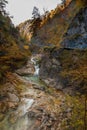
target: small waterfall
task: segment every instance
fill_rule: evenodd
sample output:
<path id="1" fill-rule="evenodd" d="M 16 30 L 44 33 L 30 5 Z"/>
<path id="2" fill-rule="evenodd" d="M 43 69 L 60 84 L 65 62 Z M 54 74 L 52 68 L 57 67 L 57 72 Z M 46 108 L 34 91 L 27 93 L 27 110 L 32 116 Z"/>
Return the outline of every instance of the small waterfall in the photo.
<path id="1" fill-rule="evenodd" d="M 36 64 L 35 69 L 34 75 L 39 75 L 39 66 L 37 65 Z"/>
<path id="2" fill-rule="evenodd" d="M 35 58 L 33 57 L 32 56 L 31 61 L 34 65 L 35 69 L 34 75 L 38 75 L 37 76 L 39 75 L 39 65 L 35 62 L 37 62 Z"/>
<path id="3" fill-rule="evenodd" d="M 21 116 L 25 115 L 28 110 L 32 105 L 34 103 L 34 99 L 32 99 L 22 98 L 21 102 L 22 102 L 18 109 L 16 113 L 19 113 L 19 116 Z"/>

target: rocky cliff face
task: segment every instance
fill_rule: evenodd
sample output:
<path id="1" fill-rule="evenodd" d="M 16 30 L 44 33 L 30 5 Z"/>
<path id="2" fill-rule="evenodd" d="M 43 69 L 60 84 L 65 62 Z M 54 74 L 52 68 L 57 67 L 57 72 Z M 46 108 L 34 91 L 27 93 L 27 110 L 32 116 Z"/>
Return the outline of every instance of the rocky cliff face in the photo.
<path id="1" fill-rule="evenodd" d="M 87 9 L 86 4 L 87 6 L 86 2 L 84 6 L 84 1 L 78 0 L 72 0 L 65 8 L 60 11 L 59 12 L 59 8 L 57 6 L 57 11 L 50 20 L 48 20 L 46 24 L 42 26 L 40 30 L 37 32 L 37 36 L 45 42 L 43 43 L 47 43 L 51 44 L 50 43 L 57 46 L 58 47 L 62 46 L 63 45 L 65 46 L 63 47 L 71 48 L 69 47 L 76 48 L 87 48 L 87 43 L 85 42 L 87 37 L 87 29 L 86 29 L 87 24 L 86 20 L 87 22 Z"/>
<path id="2" fill-rule="evenodd" d="M 40 74 L 39 75 L 42 80 L 44 80 L 44 81 L 47 85 L 51 87 L 55 87 L 57 89 L 62 89 L 63 87 L 62 78 L 61 80 L 60 74 L 59 74 L 62 68 L 60 61 L 59 62 L 58 57 L 60 53 L 62 50 L 60 50 L 58 51 L 57 49 L 53 48 L 54 49 L 49 49 L 45 50 L 44 54 L 40 63 Z"/>
<path id="3" fill-rule="evenodd" d="M 18 26 L 19 32 L 22 37 L 27 39 L 29 42 L 32 36 L 31 26 L 32 24 L 32 20 L 28 20 L 26 21 L 23 23 L 22 23 Z"/>
<path id="4" fill-rule="evenodd" d="M 66 92 L 74 92 L 72 93 L 79 92 L 83 93 L 87 92 L 86 83 L 87 85 L 87 74 L 86 76 L 87 68 L 86 66 L 87 62 L 87 50 L 81 50 L 65 49 L 58 49 L 52 48 L 54 49 L 49 49 L 45 50 L 44 55 L 40 63 L 40 77 L 47 85 L 51 87 L 55 87 L 56 89 L 63 90 Z"/>
<path id="5" fill-rule="evenodd" d="M 36 41 L 37 38 L 35 37 L 37 36 L 44 44 L 46 43 L 47 44 L 56 44 L 56 46 L 59 42 L 60 37 L 61 39 L 62 34 L 64 31 L 65 29 L 66 31 L 67 26 L 70 22 L 70 18 L 68 18 L 68 13 L 71 7 L 72 7 L 72 8 L 72 12 L 74 8 L 72 6 L 76 5 L 74 4 L 76 3 L 73 3 L 63 11 L 64 7 L 63 6 L 59 6 L 55 9 L 53 10 L 49 13 L 47 18 L 43 19 L 42 18 L 40 29 L 38 30 L 37 28 L 36 34 L 37 35 L 32 38 L 35 39 L 34 41 Z M 20 33 L 23 37 L 27 37 L 28 40 L 30 40 L 31 33 L 30 30 L 30 25 L 31 27 L 33 22 L 32 19 L 30 23 L 30 20 L 29 20 L 27 21 L 26 21 L 23 23 L 19 25 L 19 29 Z M 69 1 L 70 3 L 70 0 L 66 0 Z M 68 22 L 66 21 L 67 19 L 68 21 Z M 59 28 L 60 26 L 60 30 Z M 55 40 L 54 38 L 55 36 Z"/>
<path id="6" fill-rule="evenodd" d="M 76 48 L 83 49 L 87 48 L 87 7 L 84 8 L 79 11 L 79 12 L 72 21 L 72 22 L 69 27 L 66 33 L 64 34 L 63 41 L 61 44 L 63 44 L 64 47 L 69 48 Z"/>
<path id="7" fill-rule="evenodd" d="M 86 5 L 87 5 L 86 1 L 78 0 L 67 0 L 65 6 L 61 5 L 57 6 L 56 8 L 49 13 L 48 12 L 47 18 L 45 15 L 44 17 L 46 18 L 41 19 L 39 27 L 40 28 L 36 27 L 35 34 L 36 35 L 33 35 L 34 31 L 32 34 L 31 27 L 35 26 L 34 22 L 33 20 L 29 20 L 19 25 L 19 29 L 20 33 L 23 37 L 27 37 L 25 38 L 32 43 L 32 47 L 36 43 L 37 46 L 41 48 L 41 45 L 44 46 L 54 45 L 58 47 L 62 46 L 70 48 L 70 47 L 75 48 L 83 48 L 87 47 L 85 40 L 86 38 L 86 29 L 87 23 L 86 25 L 87 17 L 87 10 Z"/>
<path id="8" fill-rule="evenodd" d="M 47 86 L 52 86 L 58 89 L 64 90 L 65 91 L 70 92 L 74 90 L 74 92 L 78 91 L 82 93 L 83 93 L 87 92 L 86 84 L 87 84 L 86 68 L 87 48 L 87 21 L 87 7 L 85 7 L 79 10 L 79 11 L 73 19 L 68 28 L 67 29 L 67 30 L 63 37 L 61 44 L 63 48 L 62 49 L 52 48 L 45 48 L 44 55 L 41 62 L 40 69 L 40 77 L 49 85 Z"/>

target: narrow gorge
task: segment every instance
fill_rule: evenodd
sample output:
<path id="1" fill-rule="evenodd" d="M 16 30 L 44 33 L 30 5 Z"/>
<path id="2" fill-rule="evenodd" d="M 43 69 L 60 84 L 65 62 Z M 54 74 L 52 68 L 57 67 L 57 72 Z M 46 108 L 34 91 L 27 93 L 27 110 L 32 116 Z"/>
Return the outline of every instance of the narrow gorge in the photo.
<path id="1" fill-rule="evenodd" d="M 44 10 L 44 14 L 42 15 L 39 13 L 38 8 L 34 7 L 33 18 L 21 23 L 16 27 L 13 24 L 10 17 L 2 6 L 3 4 L 4 6 L 8 3 L 6 1 L 0 0 L 0 130 L 87 130 L 87 21 L 87 4 L 86 0 L 65 0 L 54 9 L 50 11 Z"/>

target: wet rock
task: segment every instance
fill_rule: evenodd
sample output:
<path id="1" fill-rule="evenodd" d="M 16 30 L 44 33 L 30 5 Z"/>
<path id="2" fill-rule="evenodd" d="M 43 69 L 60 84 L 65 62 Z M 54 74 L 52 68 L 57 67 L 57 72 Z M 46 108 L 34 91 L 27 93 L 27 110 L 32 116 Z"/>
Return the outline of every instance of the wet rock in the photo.
<path id="1" fill-rule="evenodd" d="M 28 114 L 28 118 L 35 118 L 36 113 L 32 111 L 29 111 Z"/>

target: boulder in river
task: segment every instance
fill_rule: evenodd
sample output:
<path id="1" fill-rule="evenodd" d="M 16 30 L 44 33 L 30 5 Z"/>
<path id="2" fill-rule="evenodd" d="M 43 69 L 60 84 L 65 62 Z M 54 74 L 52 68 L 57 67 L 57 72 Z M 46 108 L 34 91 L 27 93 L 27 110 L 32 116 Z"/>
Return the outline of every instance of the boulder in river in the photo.
<path id="1" fill-rule="evenodd" d="M 17 70 L 16 73 L 22 76 L 27 75 L 33 75 L 35 70 L 33 63 L 30 61 L 29 61 L 26 66 L 25 66 L 22 68 Z"/>

